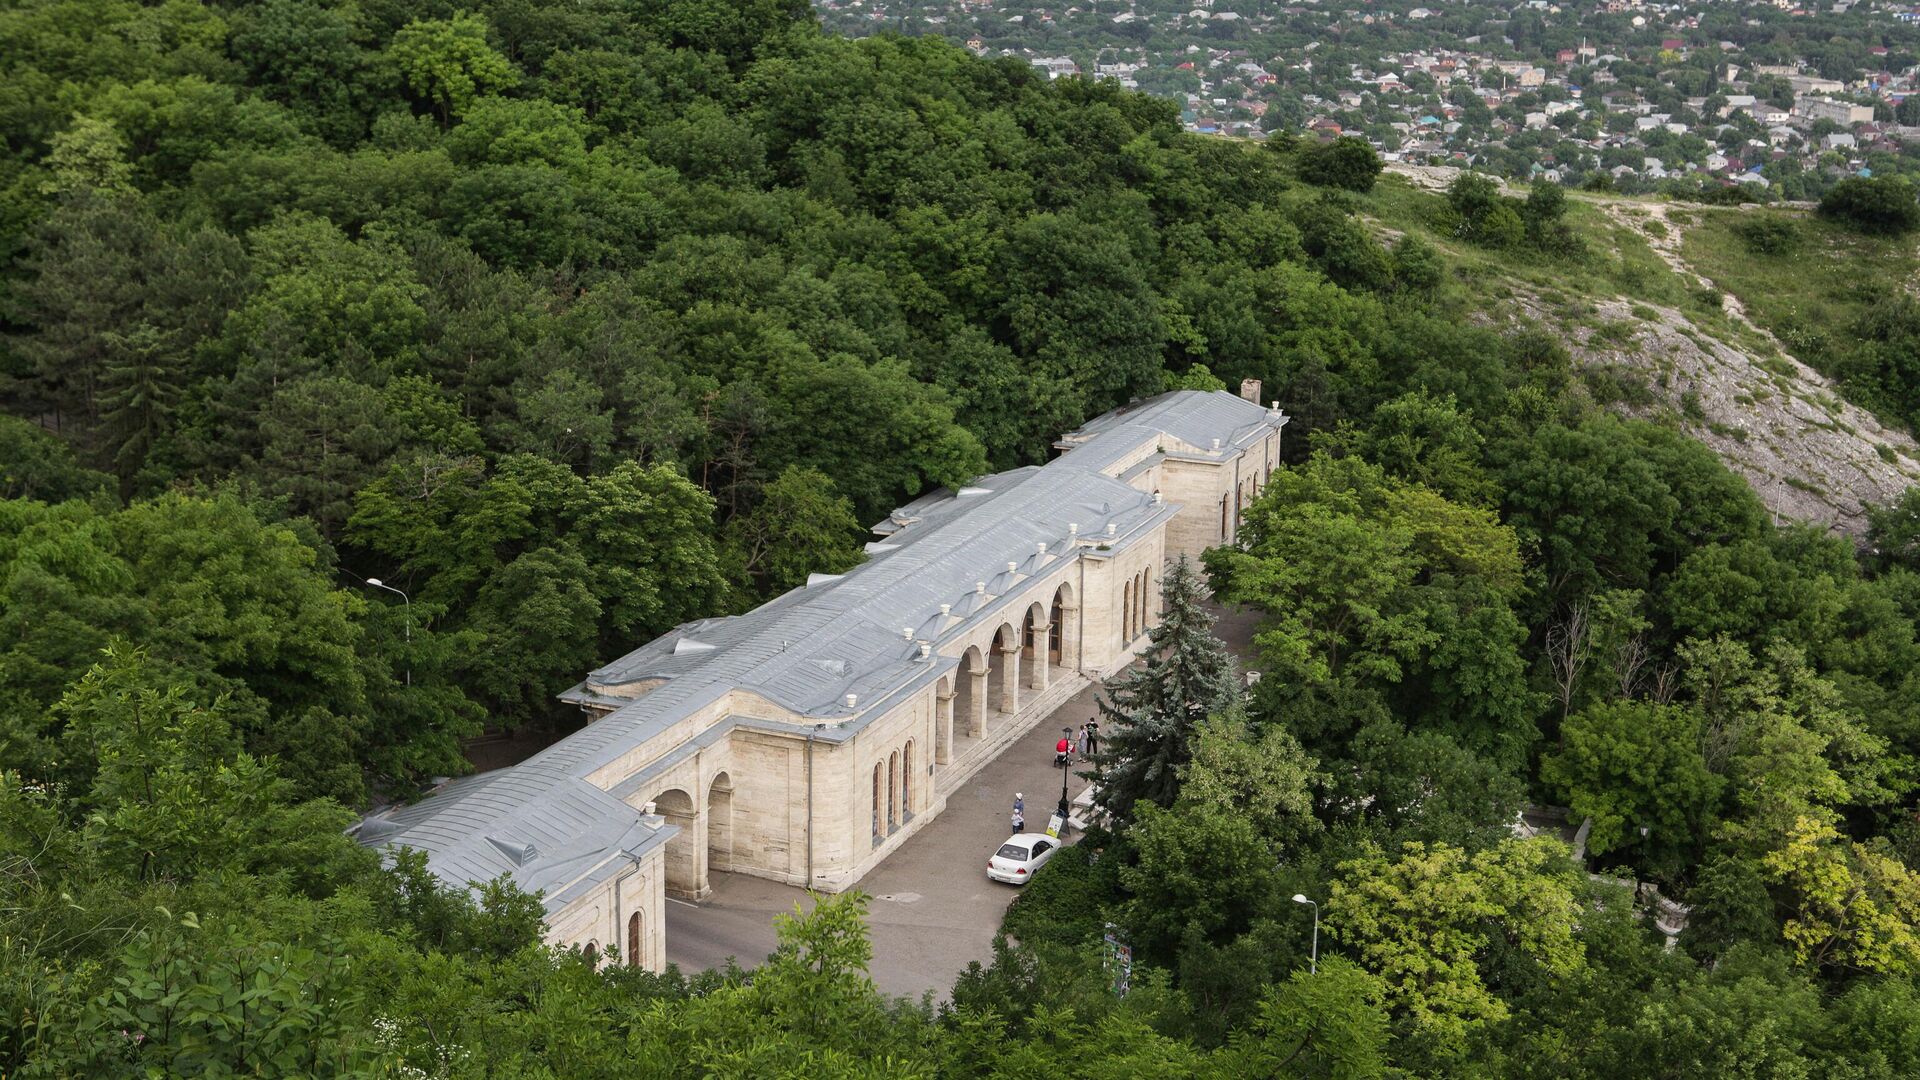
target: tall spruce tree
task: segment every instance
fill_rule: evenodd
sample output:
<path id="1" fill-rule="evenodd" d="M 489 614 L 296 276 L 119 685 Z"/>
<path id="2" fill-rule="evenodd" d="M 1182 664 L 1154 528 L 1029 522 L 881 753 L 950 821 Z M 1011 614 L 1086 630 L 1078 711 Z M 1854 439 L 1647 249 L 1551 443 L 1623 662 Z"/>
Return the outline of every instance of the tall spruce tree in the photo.
<path id="1" fill-rule="evenodd" d="M 1099 705 L 1102 733 L 1100 752 L 1093 756 L 1097 803 L 1119 820 L 1130 820 L 1136 802 L 1144 800 L 1167 808 L 1178 795 L 1178 770 L 1191 759 L 1194 730 L 1201 721 L 1224 710 L 1235 697 L 1235 665 L 1223 642 L 1211 633 L 1212 617 L 1203 607 L 1204 594 L 1198 572 L 1183 554 L 1163 577 L 1161 621 L 1149 630 L 1150 647 L 1141 665 L 1131 666 L 1106 680 Z"/>

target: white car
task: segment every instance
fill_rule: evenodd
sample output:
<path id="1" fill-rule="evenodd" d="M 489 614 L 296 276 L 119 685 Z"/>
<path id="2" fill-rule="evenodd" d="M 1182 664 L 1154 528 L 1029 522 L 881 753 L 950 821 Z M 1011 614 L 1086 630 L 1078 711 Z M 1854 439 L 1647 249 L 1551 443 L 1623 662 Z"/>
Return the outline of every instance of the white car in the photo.
<path id="1" fill-rule="evenodd" d="M 1060 840 L 1042 833 L 1020 833 L 1010 837 L 991 858 L 986 866 L 989 879 L 1016 885 L 1023 885 L 1050 859 L 1060 846 Z"/>

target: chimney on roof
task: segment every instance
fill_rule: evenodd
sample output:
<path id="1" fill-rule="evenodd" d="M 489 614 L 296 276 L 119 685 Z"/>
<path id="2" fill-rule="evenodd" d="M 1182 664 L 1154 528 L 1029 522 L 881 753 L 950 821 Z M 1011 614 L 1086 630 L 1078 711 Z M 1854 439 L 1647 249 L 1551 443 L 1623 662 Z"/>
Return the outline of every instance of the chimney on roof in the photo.
<path id="1" fill-rule="evenodd" d="M 903 639 L 909 641 L 913 639 L 914 631 L 912 627 L 903 627 Z"/>
<path id="2" fill-rule="evenodd" d="M 1036 545 L 1036 550 L 1037 554 L 1043 557 L 1047 554 L 1048 544 L 1044 542 L 1041 542 Z"/>
<path id="3" fill-rule="evenodd" d="M 657 808 L 657 804 L 653 801 L 648 801 L 643 806 L 643 814 L 647 816 L 656 816 Z"/>
<path id="4" fill-rule="evenodd" d="M 1106 534 L 1109 538 L 1115 536 L 1117 532 L 1117 523 L 1108 522 L 1106 526 Z"/>
<path id="5" fill-rule="evenodd" d="M 844 702 L 845 706 L 849 709 L 853 709 L 857 707 L 858 695 L 853 693 L 849 693 L 845 695 Z"/>
<path id="6" fill-rule="evenodd" d="M 940 613 L 943 617 L 950 616 L 952 605 L 944 603 L 939 606 Z"/>
<path id="7" fill-rule="evenodd" d="M 1159 505 L 1163 503 L 1164 497 L 1162 492 L 1156 489 L 1152 494 L 1152 501 L 1155 505 Z"/>
<path id="8" fill-rule="evenodd" d="M 1017 561 L 1009 561 L 1006 565 L 1007 572 L 1012 573 L 1017 571 Z"/>
<path id="9" fill-rule="evenodd" d="M 1258 379 L 1243 379 L 1240 388 L 1240 396 L 1244 399 L 1257 405 L 1261 399 L 1262 389 L 1262 382 Z"/>
<path id="10" fill-rule="evenodd" d="M 919 648 L 919 658 L 924 661 L 930 657 L 931 647 L 929 643 L 922 643 Z"/>
<path id="11" fill-rule="evenodd" d="M 1077 537 L 1079 529 L 1079 524 L 1076 522 L 1068 524 L 1069 535 L 1070 539 Z"/>
<path id="12" fill-rule="evenodd" d="M 1213 452 L 1217 453 L 1221 450 L 1222 444 L 1222 440 L 1217 437 L 1212 439 L 1212 448 Z"/>
<path id="13" fill-rule="evenodd" d="M 976 581 L 975 586 L 977 595 L 984 595 L 985 591 L 985 581 Z"/>

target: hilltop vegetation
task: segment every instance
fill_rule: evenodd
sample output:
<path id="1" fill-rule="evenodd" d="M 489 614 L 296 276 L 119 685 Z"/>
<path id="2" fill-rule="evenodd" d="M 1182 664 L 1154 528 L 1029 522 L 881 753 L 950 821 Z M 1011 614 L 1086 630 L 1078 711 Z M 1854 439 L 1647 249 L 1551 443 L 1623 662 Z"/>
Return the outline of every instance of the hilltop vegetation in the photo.
<path id="1" fill-rule="evenodd" d="M 799 0 L 616 4 L 44 3 L 0 11 L 0 248 L 5 249 L 0 453 L 0 1073 L 27 1075 L 690 1075 L 1909 1076 L 1920 1070 L 1920 863 L 1916 505 L 1874 512 L 1871 553 L 1807 527 L 1776 528 L 1756 495 L 1666 412 L 1575 360 L 1553 313 L 1631 344 L 1592 315 L 1601 298 L 1660 305 L 1727 343 L 1762 341 L 1593 202 L 1467 184 L 1441 199 L 1332 156 L 1187 137 L 1167 104 L 914 40 L 824 38 Z M 536 902 L 503 882 L 450 890 L 410 857 L 385 867 L 339 832 L 360 807 L 461 767 L 459 741 L 481 727 L 555 723 L 554 694 L 599 660 L 686 619 L 738 608 L 859 558 L 858 526 L 928 486 L 1041 459 L 1057 431 L 1138 395 L 1254 379 L 1292 412 L 1287 465 L 1249 515 L 1245 546 L 1209 557 L 1213 588 L 1261 614 L 1259 693 L 1186 701 L 1144 746 L 1177 767 L 1107 833 L 1056 861 L 1014 913 L 1012 940 L 939 1010 L 883 1002 L 867 980 L 857 898 L 822 904 L 753 976 L 656 977 L 540 948 Z M 1590 880 L 1556 841 L 1509 834 L 1525 802 L 1557 801 L 1594 820 L 1588 863 L 1693 906 L 1674 951 L 1628 891 Z M 1096 953 L 1107 921 L 1139 949 L 1132 994 L 1116 1001 Z M 1312 926 L 1296 890 L 1324 905 L 1318 974 L 1304 974 Z"/>

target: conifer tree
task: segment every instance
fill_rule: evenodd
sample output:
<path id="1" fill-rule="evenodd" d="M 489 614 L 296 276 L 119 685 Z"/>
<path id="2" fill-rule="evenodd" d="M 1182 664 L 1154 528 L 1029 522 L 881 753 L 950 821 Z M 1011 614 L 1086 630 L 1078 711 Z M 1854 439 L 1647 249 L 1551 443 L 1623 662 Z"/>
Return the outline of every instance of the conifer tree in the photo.
<path id="1" fill-rule="evenodd" d="M 1097 803 L 1119 820 L 1130 820 L 1135 802 L 1145 800 L 1169 808 L 1178 794 L 1178 770 L 1191 759 L 1194 731 L 1202 720 L 1225 709 L 1235 698 L 1235 666 L 1223 642 L 1211 633 L 1212 617 L 1203 607 L 1204 595 L 1198 571 L 1183 554 L 1163 577 L 1161 621 L 1149 630 L 1150 646 L 1142 663 L 1115 674 L 1105 682 L 1099 706 L 1103 739 L 1093 759 Z"/>

